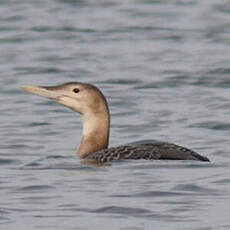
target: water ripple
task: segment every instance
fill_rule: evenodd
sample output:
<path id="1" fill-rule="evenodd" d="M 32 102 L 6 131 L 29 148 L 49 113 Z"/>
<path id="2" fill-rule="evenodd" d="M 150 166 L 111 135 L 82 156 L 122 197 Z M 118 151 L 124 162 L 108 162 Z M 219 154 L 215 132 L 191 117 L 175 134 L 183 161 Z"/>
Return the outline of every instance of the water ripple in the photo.
<path id="1" fill-rule="evenodd" d="M 51 190 L 55 188 L 53 186 L 45 185 L 29 185 L 31 186 L 26 186 L 19 188 L 18 188 L 14 191 L 11 192 L 13 193 L 42 193 L 51 191 Z"/>
<path id="2" fill-rule="evenodd" d="M 16 165 L 18 165 L 22 163 L 18 160 L 13 159 L 1 158 L 0 158 L 0 166 L 3 165 L 13 165 L 11 164 Z"/>
<path id="3" fill-rule="evenodd" d="M 221 229 L 229 229 L 229 203 L 230 185 L 229 180 L 230 158 L 229 150 L 230 106 L 230 72 L 229 5 L 228 1 L 162 0 L 124 1 L 120 0 L 102 1 L 71 0 L 35 1 L 6 1 L 0 1 L 0 26 L 1 102 L 1 132 L 0 159 L 1 173 L 0 229 L 18 229 L 20 225 L 27 229 L 58 229 L 133 230 L 157 228 L 163 230 L 176 229 L 202 230 Z M 75 154 L 75 148 L 80 145 L 82 131 L 80 117 L 50 101 L 26 94 L 20 90 L 19 85 L 52 85 L 68 81 L 81 81 L 95 84 L 103 91 L 108 99 L 112 117 L 110 138 L 111 146 L 152 138 L 188 146 L 210 157 L 212 162 L 208 163 L 185 161 L 122 161 L 99 167 L 84 164 Z"/>

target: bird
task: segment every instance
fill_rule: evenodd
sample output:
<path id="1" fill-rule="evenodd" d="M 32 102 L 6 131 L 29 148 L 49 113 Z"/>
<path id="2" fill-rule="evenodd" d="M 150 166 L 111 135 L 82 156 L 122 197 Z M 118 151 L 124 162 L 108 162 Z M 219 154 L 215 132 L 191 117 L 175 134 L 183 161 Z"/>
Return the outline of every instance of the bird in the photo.
<path id="1" fill-rule="evenodd" d="M 80 145 L 77 151 L 77 155 L 86 162 L 102 164 L 109 162 L 128 159 L 137 160 L 141 159 L 150 160 L 182 160 L 211 161 L 206 157 L 201 155 L 194 151 L 176 144 L 158 141 L 157 140 L 141 141 L 127 144 L 116 147 L 108 147 L 109 142 L 110 122 L 110 114 L 108 104 L 104 95 L 97 87 L 89 83 L 75 82 L 66 83 L 54 86 L 46 86 L 24 85 L 20 88 L 30 93 L 53 100 L 69 108 L 75 112 L 78 112 L 81 116 L 83 125 L 82 136 Z"/>

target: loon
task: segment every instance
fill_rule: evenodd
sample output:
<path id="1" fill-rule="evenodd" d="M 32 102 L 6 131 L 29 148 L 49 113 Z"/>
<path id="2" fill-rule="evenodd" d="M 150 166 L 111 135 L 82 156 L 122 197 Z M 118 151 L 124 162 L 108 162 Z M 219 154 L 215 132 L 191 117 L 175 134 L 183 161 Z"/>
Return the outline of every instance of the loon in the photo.
<path id="1" fill-rule="evenodd" d="M 21 86 L 21 89 L 30 93 L 51 99 L 71 109 L 76 112 L 80 113 L 83 123 L 83 131 L 80 146 L 77 151 L 77 155 L 84 160 L 91 161 L 97 163 L 102 163 L 123 159 L 131 159 L 138 160 L 136 159 L 157 160 L 186 160 L 209 161 L 207 157 L 201 155 L 192 150 L 175 144 L 165 142 L 155 141 L 156 140 L 139 142 L 120 146 L 108 148 L 110 125 L 110 115 L 107 102 L 102 92 L 96 87 L 90 84 L 77 82 L 70 82 L 55 86 L 35 86 L 27 85 Z"/>

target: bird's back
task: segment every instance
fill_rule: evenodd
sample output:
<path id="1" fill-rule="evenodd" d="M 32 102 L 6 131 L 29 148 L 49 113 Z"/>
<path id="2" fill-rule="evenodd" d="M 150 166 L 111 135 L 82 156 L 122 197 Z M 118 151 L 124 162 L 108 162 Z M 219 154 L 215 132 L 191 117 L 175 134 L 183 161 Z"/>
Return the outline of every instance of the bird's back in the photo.
<path id="1" fill-rule="evenodd" d="M 98 162 L 103 163 L 123 159 L 131 159 L 136 160 L 140 159 L 153 160 L 190 160 L 205 161 L 209 161 L 209 159 L 191 150 L 181 146 L 174 144 L 163 142 L 156 141 L 152 140 L 153 141 L 148 141 L 132 143 L 124 145 L 117 147 L 113 147 L 106 149 L 101 150 L 91 154 L 86 158 Z"/>

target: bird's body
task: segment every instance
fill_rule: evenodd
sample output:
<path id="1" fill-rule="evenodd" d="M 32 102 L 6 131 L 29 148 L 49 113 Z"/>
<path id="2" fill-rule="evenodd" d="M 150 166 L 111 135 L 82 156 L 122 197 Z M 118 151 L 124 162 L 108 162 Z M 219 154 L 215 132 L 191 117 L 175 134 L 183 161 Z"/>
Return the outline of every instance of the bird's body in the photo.
<path id="1" fill-rule="evenodd" d="M 124 145 L 116 147 L 108 148 L 110 124 L 110 118 L 109 109 L 105 97 L 99 89 L 92 85 L 84 83 L 75 82 L 72 82 L 50 87 L 40 86 L 22 86 L 21 88 L 28 92 L 49 98 L 81 114 L 83 122 L 83 134 L 80 146 L 78 149 L 77 153 L 81 158 L 96 162 L 101 163 L 123 159 L 129 159 L 164 160 L 187 160 L 210 161 L 207 157 L 202 156 L 191 150 L 174 144 L 156 141 L 148 141 Z"/>
<path id="2" fill-rule="evenodd" d="M 87 159 L 97 162 L 103 163 L 116 160 L 123 159 L 127 159 L 138 160 L 142 159 L 149 160 L 192 160 L 209 161 L 207 157 L 202 156 L 195 152 L 187 148 L 177 145 L 170 143 L 163 142 L 157 141 L 148 141 L 147 143 L 143 143 L 137 144 L 134 143 L 126 145 L 122 145 L 117 147 L 113 147 L 101 150 L 93 153 L 88 156 Z"/>

